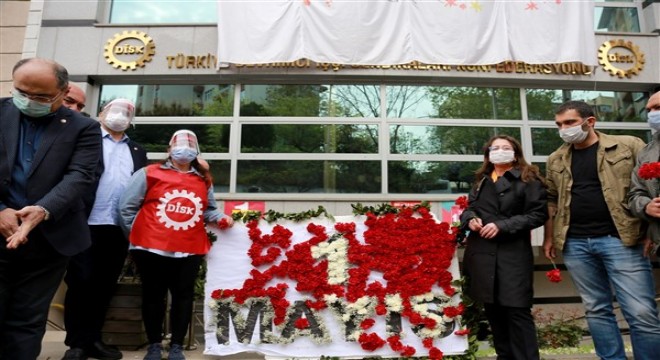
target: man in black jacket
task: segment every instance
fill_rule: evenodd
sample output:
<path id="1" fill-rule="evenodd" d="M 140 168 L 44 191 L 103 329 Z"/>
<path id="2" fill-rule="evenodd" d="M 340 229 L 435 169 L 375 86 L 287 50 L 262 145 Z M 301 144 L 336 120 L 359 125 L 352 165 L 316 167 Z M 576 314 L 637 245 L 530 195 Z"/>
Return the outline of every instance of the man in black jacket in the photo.
<path id="1" fill-rule="evenodd" d="M 83 360 L 89 357 L 111 360 L 122 359 L 122 353 L 116 348 L 103 343 L 101 333 L 109 303 L 116 288 L 116 283 L 123 266 L 128 250 L 128 242 L 118 224 L 118 198 L 133 173 L 147 164 L 146 151 L 138 144 L 130 140 L 125 133 L 134 117 L 134 104 L 128 99 L 116 99 L 104 106 L 99 118 L 102 130 L 103 146 L 103 156 L 98 165 L 96 191 L 91 191 L 84 199 L 89 215 L 88 222 L 92 240 L 92 247 L 72 258 L 65 279 L 68 287 L 65 299 L 64 323 L 67 333 L 65 342 L 70 348 L 66 352 L 62 360 Z"/>
<path id="2" fill-rule="evenodd" d="M 12 73 L 13 85 L 12 98 L 0 99 L 0 239 L 6 244 L 0 247 L 0 359 L 35 360 L 40 352 L 50 304 L 65 271 L 69 258 L 90 246 L 90 236 L 86 221 L 85 207 L 82 198 L 92 187 L 95 177 L 96 166 L 102 153 L 99 123 L 61 105 L 68 92 L 68 73 L 65 68 L 51 60 L 31 58 L 20 60 L 14 67 Z"/>

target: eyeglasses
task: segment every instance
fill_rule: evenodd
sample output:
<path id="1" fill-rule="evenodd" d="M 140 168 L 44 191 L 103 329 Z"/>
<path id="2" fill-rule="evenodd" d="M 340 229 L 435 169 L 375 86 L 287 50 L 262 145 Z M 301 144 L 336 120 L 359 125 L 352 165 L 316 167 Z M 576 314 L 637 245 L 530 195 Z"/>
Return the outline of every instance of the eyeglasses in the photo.
<path id="1" fill-rule="evenodd" d="M 80 112 L 85 106 L 85 104 L 74 99 L 69 96 L 65 96 L 67 97 L 64 97 L 63 101 L 66 105 L 75 106 Z"/>
<path id="2" fill-rule="evenodd" d="M 513 147 L 507 146 L 491 146 L 487 148 L 491 151 L 503 150 L 508 151 L 512 151 L 514 150 Z"/>
<path id="3" fill-rule="evenodd" d="M 36 95 L 30 94 L 18 89 L 14 88 L 13 88 L 11 92 L 12 94 L 15 93 L 23 97 L 42 103 L 54 103 L 58 98 L 64 94 L 64 91 L 62 90 L 56 95 L 52 97 L 49 97 L 41 95 Z"/>

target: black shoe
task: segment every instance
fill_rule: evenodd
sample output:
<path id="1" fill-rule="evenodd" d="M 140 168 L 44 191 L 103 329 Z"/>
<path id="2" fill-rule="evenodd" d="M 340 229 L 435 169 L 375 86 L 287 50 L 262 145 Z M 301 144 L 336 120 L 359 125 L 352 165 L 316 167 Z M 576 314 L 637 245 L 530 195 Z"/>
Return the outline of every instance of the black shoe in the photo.
<path id="1" fill-rule="evenodd" d="M 60 360 L 85 360 L 88 358 L 83 349 L 79 348 L 70 348 L 70 349 L 66 351 L 62 359 Z"/>
<path id="2" fill-rule="evenodd" d="M 98 359 L 103 360 L 115 360 L 122 359 L 123 355 L 115 346 L 108 345 L 100 341 L 96 341 L 88 348 L 86 352 L 89 357 Z"/>

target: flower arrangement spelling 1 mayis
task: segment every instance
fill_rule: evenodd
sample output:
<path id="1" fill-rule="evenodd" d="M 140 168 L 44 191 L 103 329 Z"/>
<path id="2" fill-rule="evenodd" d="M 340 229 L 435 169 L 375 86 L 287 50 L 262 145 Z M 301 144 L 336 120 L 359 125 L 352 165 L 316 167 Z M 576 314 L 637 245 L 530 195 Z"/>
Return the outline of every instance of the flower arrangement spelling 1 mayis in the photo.
<path id="1" fill-rule="evenodd" d="M 449 269 L 456 250 L 455 235 L 459 229 L 445 222 L 438 222 L 430 212 L 428 203 L 397 209 L 387 206 L 379 211 L 373 208 L 360 208 L 363 212 L 354 215 L 364 215 L 365 231 L 358 237 L 355 222 L 334 222 L 332 228 L 315 224 L 312 217 L 305 230 L 310 234 L 309 240 L 292 245 L 292 231 L 281 225 L 275 225 L 267 235 L 259 227 L 259 217 L 236 218 L 245 221 L 251 243 L 248 254 L 254 268 L 241 287 L 234 289 L 216 289 L 211 292 L 211 306 L 217 314 L 227 314 L 235 324 L 245 323 L 247 317 L 238 310 L 247 306 L 259 309 L 262 314 L 260 324 L 265 333 L 263 342 L 275 344 L 291 343 L 297 336 L 308 336 L 318 344 L 329 343 L 331 339 L 318 312 L 331 311 L 341 325 L 347 340 L 357 342 L 364 351 L 374 351 L 387 346 L 404 357 L 414 356 L 417 349 L 408 345 L 401 335 L 401 329 L 391 323 L 387 324 L 385 334 L 374 331 L 375 318 L 396 316 L 407 319 L 429 353 L 429 359 L 442 359 L 443 353 L 434 343 L 451 334 L 462 336 L 469 334 L 469 330 L 459 326 L 464 307 L 457 299 L 460 289 L 452 285 L 453 277 Z M 295 292 L 305 295 L 305 300 L 292 302 L 287 299 L 288 285 L 282 279 L 289 279 L 295 282 Z M 227 330 L 218 328 L 217 333 L 218 339 L 224 339 Z M 371 273 L 382 274 L 382 281 L 374 280 Z M 273 334 L 272 325 L 278 327 L 279 335 Z M 217 319 L 218 323 L 228 323 L 227 319 Z M 238 341 L 249 341 L 245 335 Z"/>

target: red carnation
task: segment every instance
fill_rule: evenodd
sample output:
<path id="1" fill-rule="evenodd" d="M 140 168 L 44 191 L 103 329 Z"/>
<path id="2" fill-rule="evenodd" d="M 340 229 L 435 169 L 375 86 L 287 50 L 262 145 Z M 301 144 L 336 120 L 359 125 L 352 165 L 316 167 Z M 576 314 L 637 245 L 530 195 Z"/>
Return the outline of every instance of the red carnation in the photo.
<path id="1" fill-rule="evenodd" d="M 455 205 L 456 205 L 461 209 L 466 209 L 468 206 L 468 201 L 467 196 L 459 196 L 455 201 Z"/>
<path id="2" fill-rule="evenodd" d="M 435 347 L 434 347 L 430 349 L 429 354 L 429 359 L 432 360 L 438 360 L 442 359 L 444 354 L 443 355 L 442 351 Z"/>
<path id="3" fill-rule="evenodd" d="M 651 163 L 645 163 L 640 166 L 638 171 L 638 175 L 643 179 L 648 180 L 660 178 L 660 162 L 653 162 Z"/>
<path id="4" fill-rule="evenodd" d="M 307 318 L 300 318 L 296 320 L 294 324 L 297 329 L 305 329 L 309 327 L 309 322 Z"/>
<path id="5" fill-rule="evenodd" d="M 551 260 L 553 267 L 553 269 L 547 272 L 546 273 L 546 277 L 547 277 L 549 281 L 557 283 L 562 281 L 560 270 L 557 268 L 555 263 Z"/>
<path id="6" fill-rule="evenodd" d="M 216 299 L 220 299 L 222 294 L 222 290 L 216 289 L 218 290 L 213 290 L 211 294 L 211 298 Z"/>
<path id="7" fill-rule="evenodd" d="M 384 346 L 386 341 L 381 338 L 375 333 L 368 334 L 364 333 L 359 336 L 358 341 L 363 349 L 369 351 L 374 351 Z"/>
<path id="8" fill-rule="evenodd" d="M 373 319 L 366 319 L 361 322 L 360 327 L 364 330 L 366 330 L 370 328 L 375 324 L 375 320 Z"/>
<path id="9" fill-rule="evenodd" d="M 465 329 L 461 329 L 454 332 L 454 334 L 458 336 L 462 336 L 469 335 L 470 333 L 470 329 L 468 328 L 463 328 Z"/>
<path id="10" fill-rule="evenodd" d="M 218 228 L 222 230 L 229 228 L 229 224 L 226 218 L 222 218 L 222 219 L 218 221 Z"/>
<path id="11" fill-rule="evenodd" d="M 380 305 L 377 305 L 375 311 L 376 309 L 376 314 L 381 316 L 386 314 L 387 310 L 386 306 L 382 304 L 378 304 Z"/>
<path id="12" fill-rule="evenodd" d="M 562 281 L 561 274 L 559 269 L 556 268 L 546 272 L 546 277 L 547 277 L 549 281 L 558 283 Z"/>

